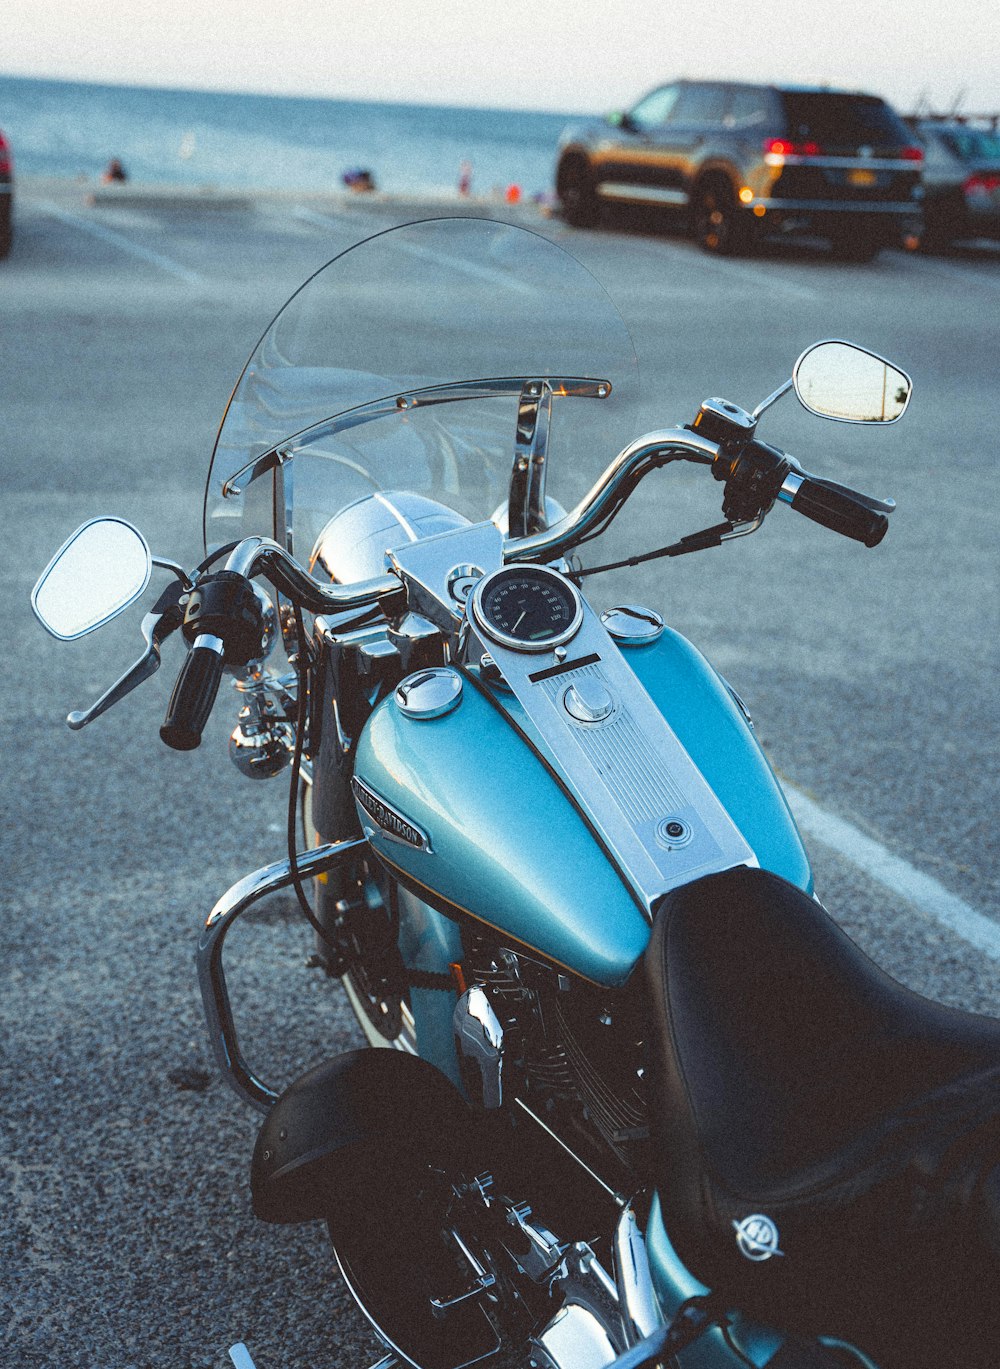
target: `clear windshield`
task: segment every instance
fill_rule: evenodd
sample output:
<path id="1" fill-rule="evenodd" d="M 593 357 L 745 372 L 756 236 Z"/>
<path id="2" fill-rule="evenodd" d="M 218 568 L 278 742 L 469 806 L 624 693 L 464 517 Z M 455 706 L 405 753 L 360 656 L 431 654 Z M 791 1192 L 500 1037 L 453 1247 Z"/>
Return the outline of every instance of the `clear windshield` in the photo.
<path id="1" fill-rule="evenodd" d="M 526 498 L 550 523 L 582 497 L 614 455 L 636 435 L 637 363 L 628 331 L 606 293 L 590 273 L 568 253 L 532 231 L 483 219 L 455 218 L 413 223 L 371 237 L 331 261 L 291 298 L 260 341 L 234 391 L 217 438 L 205 495 L 205 538 L 208 551 L 252 533 L 276 537 L 305 565 L 314 564 L 325 529 L 350 527 L 351 509 L 373 498 L 411 518 L 426 513 L 421 532 L 434 531 L 456 519 L 504 521 L 515 468 L 521 462 L 521 479 L 510 507 L 521 519 Z M 538 504 L 539 480 L 524 477 L 545 470 L 542 503 Z"/>

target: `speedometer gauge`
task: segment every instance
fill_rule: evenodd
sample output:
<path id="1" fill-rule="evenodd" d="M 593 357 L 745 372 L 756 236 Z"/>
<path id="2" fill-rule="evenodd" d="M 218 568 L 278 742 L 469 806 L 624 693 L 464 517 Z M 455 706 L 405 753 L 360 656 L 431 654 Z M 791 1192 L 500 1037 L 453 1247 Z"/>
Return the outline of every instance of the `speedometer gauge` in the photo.
<path id="1" fill-rule="evenodd" d="M 472 613 L 477 627 L 492 640 L 512 649 L 530 652 L 550 649 L 568 640 L 576 633 L 582 621 L 583 612 L 579 594 L 573 585 L 556 572 L 545 567 L 513 565 L 494 572 L 480 581 L 472 597 Z"/>

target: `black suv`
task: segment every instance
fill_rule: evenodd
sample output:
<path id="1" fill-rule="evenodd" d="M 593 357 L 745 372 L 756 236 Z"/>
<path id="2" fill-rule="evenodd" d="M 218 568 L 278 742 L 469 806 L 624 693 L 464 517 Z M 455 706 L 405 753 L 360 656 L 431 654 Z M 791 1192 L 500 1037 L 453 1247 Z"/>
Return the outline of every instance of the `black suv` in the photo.
<path id="1" fill-rule="evenodd" d="M 723 82 L 679 81 L 653 89 L 627 113 L 567 129 L 560 141 L 555 187 L 563 215 L 571 225 L 593 224 L 604 200 L 684 207 L 701 246 L 717 254 L 749 251 L 756 236 L 765 232 L 810 232 L 828 238 L 837 256 L 869 261 L 881 247 L 919 236 L 922 148 L 898 115 L 880 97 L 818 88 L 764 86 Z"/>

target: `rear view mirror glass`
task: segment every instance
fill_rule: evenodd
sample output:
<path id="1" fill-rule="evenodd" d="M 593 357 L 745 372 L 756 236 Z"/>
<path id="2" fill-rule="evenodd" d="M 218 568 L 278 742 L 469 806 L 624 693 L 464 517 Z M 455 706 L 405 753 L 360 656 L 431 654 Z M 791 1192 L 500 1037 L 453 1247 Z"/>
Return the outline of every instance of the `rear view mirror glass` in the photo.
<path id="1" fill-rule="evenodd" d="M 858 423 L 887 423 L 897 421 L 906 409 L 912 388 L 910 378 L 886 359 L 853 344 L 840 341 L 824 341 L 806 350 L 798 359 L 793 374 L 795 391 L 802 405 L 811 412 L 838 421 Z"/>
<path id="2" fill-rule="evenodd" d="M 52 635 L 63 640 L 71 640 L 91 632 L 116 616 L 145 591 L 151 572 L 151 555 L 145 539 L 131 524 L 116 518 L 101 518 L 86 522 L 76 530 L 56 554 L 40 577 L 31 594 L 31 604 L 37 618 Z"/>

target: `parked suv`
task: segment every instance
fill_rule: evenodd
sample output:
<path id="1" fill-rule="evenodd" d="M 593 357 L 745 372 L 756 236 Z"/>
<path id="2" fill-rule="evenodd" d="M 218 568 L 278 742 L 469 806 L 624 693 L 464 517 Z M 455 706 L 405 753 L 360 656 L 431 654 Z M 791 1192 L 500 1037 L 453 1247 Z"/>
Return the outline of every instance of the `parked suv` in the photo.
<path id="1" fill-rule="evenodd" d="M 837 255 L 856 260 L 870 260 L 881 247 L 919 233 L 922 149 L 900 117 L 878 96 L 825 89 L 679 80 L 649 92 L 629 112 L 566 130 L 559 144 L 556 191 L 565 219 L 578 227 L 595 222 L 602 201 L 625 201 L 685 207 L 694 233 L 706 251 L 732 253 L 748 250 L 760 232 L 815 232 L 827 238 Z"/>
<path id="2" fill-rule="evenodd" d="M 995 120 L 975 122 L 955 120 L 926 119 L 918 122 L 917 129 L 925 148 L 923 181 L 925 194 L 923 247 L 930 249 L 946 246 L 957 239 L 983 238 L 1000 239 L 1000 133 Z"/>

